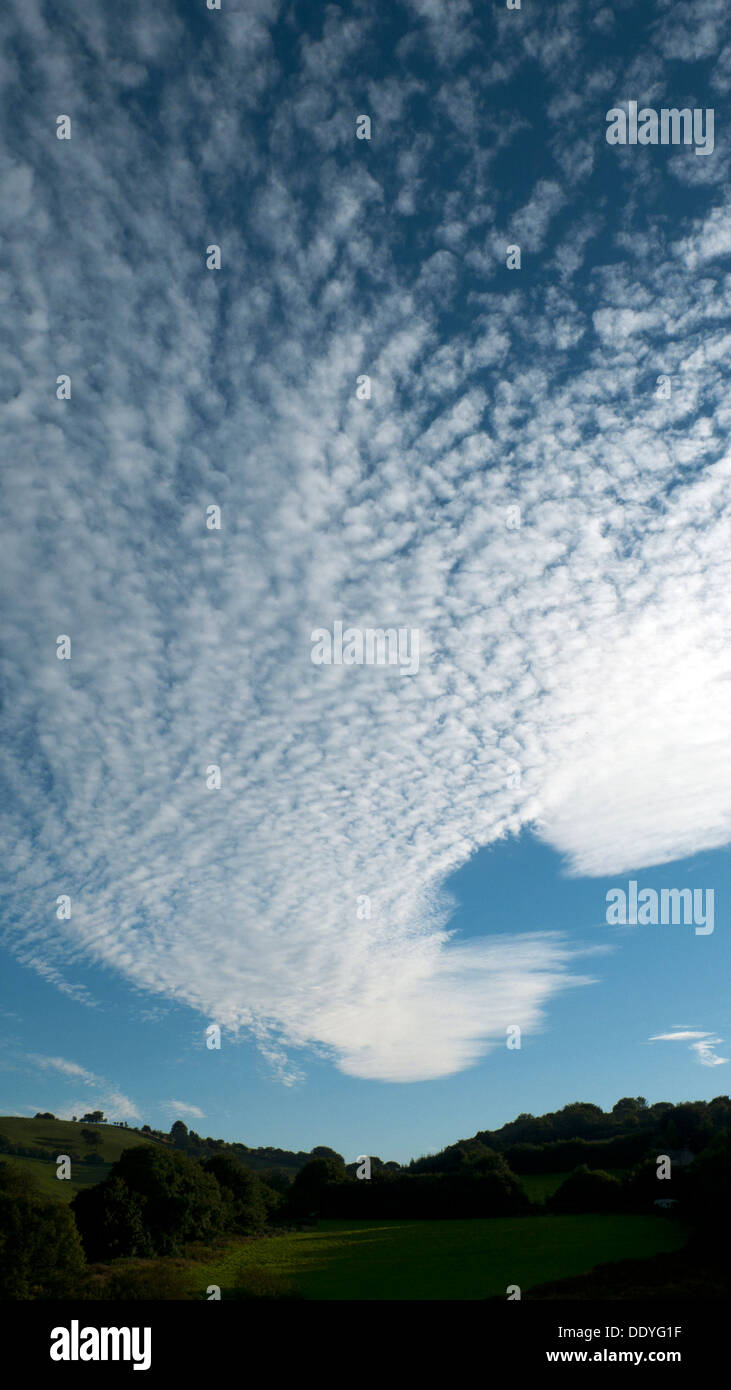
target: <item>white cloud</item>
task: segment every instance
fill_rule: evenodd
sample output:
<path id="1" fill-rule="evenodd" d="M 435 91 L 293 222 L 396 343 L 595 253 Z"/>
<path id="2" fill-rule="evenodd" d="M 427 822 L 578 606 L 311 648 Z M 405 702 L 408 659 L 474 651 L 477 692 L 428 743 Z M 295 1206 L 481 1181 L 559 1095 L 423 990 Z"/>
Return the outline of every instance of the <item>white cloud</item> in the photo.
<path id="1" fill-rule="evenodd" d="M 96 1075 L 76 1062 L 59 1057 L 52 1057 L 35 1054 L 28 1054 L 26 1059 L 33 1067 L 56 1072 L 71 1082 L 78 1081 L 95 1094 L 93 1100 L 87 1096 L 83 1099 L 66 1102 L 61 1108 L 57 1107 L 60 1117 L 68 1117 L 91 1106 L 97 1109 L 101 1108 L 109 1112 L 108 1119 L 141 1119 L 140 1113 L 132 1100 L 102 1077 Z"/>
<path id="2" fill-rule="evenodd" d="M 559 244 L 560 288 L 505 271 L 498 226 L 550 260 L 549 235 L 567 196 L 555 178 L 537 178 L 514 210 L 491 177 L 493 149 L 474 148 L 477 103 L 459 78 L 439 96 L 451 119 L 400 166 L 411 139 L 394 84 L 378 88 L 389 139 L 358 149 L 352 76 L 370 20 L 346 30 L 331 12 L 319 40 L 303 44 L 299 72 L 282 92 L 264 4 L 251 21 L 216 30 L 160 83 L 159 134 L 117 95 L 189 36 L 138 6 L 129 25 L 106 12 L 95 20 L 94 50 L 118 55 L 109 89 L 61 43 L 48 44 L 40 11 L 17 12 L 46 57 L 30 83 L 7 59 L 22 128 L 7 215 L 23 209 L 23 236 L 7 235 L 17 290 L 7 308 L 18 361 L 7 364 L 9 476 L 4 564 L 13 591 L 3 826 L 16 876 L 7 911 L 18 957 L 62 985 L 62 966 L 94 960 L 150 992 L 183 1001 L 235 1032 L 248 1027 L 287 1080 L 297 1075 L 289 1050 L 315 1048 L 350 1075 L 399 1081 L 447 1076 L 503 1043 L 508 1024 L 539 1030 L 558 992 L 581 981 L 571 943 L 530 920 L 467 942 L 450 935 L 444 881 L 480 847 L 536 827 L 578 873 L 613 873 L 727 843 L 730 838 L 728 487 L 727 283 L 704 253 L 709 231 L 677 224 L 675 242 L 638 243 L 631 199 L 621 224 L 630 246 L 609 265 L 585 267 L 595 208 Z M 420 673 L 311 665 L 310 631 L 339 619 L 359 627 L 409 626 L 423 634 Z M 555 89 L 580 51 L 576 5 L 532 28 L 502 15 L 508 67 L 538 52 Z M 436 46 L 452 26 L 452 55 L 471 51 L 474 10 L 413 1 Z M 434 243 L 400 244 L 390 210 L 401 192 L 434 227 Z M 56 142 L 44 112 L 65 110 L 73 90 L 73 141 Z M 433 208 L 419 182 L 437 158 L 444 183 Z M 467 242 L 488 288 L 456 273 Z M 203 251 L 211 239 L 223 246 L 223 271 L 206 272 Z M 72 373 L 72 401 L 58 402 L 53 386 L 60 371 Z M 57 634 L 71 634 L 72 661 L 55 660 Z M 208 504 L 222 506 L 223 530 L 205 530 Z M 372 400 L 355 399 L 358 374 L 372 375 Z M 71 921 L 55 919 L 57 894 L 71 895 Z M 222 790 L 206 790 L 209 764 L 222 766 Z M 654 394 L 660 372 L 674 382 L 669 402 Z M 505 527 L 506 507 L 521 505 L 521 530 Z M 702 223 L 724 246 L 716 209 Z"/>
<path id="3" fill-rule="evenodd" d="M 649 1041 L 677 1041 L 690 1043 L 690 1050 L 694 1052 L 699 1063 L 704 1066 L 711 1067 L 728 1063 L 729 1059 L 718 1056 L 714 1049 L 723 1043 L 723 1039 L 710 1033 L 696 1030 L 677 1029 L 672 1032 L 653 1036 Z"/>
<path id="4" fill-rule="evenodd" d="M 204 1112 L 198 1107 L 189 1103 L 172 1100 L 165 1104 L 165 1109 L 169 1112 L 179 1117 L 187 1115 L 193 1118 L 201 1119 L 205 1118 Z"/>
<path id="5" fill-rule="evenodd" d="M 695 0 L 691 13 L 683 3 L 676 3 L 670 6 L 654 27 L 655 40 L 664 56 L 670 59 L 692 62 L 716 56 L 721 44 L 724 30 L 728 31 L 728 8 L 724 0 Z"/>
<path id="6" fill-rule="evenodd" d="M 97 1084 L 97 1078 L 87 1070 L 78 1064 L 59 1057 L 45 1057 L 30 1053 L 29 1060 L 44 1069 L 52 1069 L 74 1079 L 79 1079 L 91 1084 Z"/>
<path id="7" fill-rule="evenodd" d="M 692 1045 L 692 1049 L 696 1054 L 701 1065 L 711 1067 L 728 1063 L 729 1059 L 717 1056 L 713 1049 L 722 1043 L 723 1039 L 716 1037 L 711 1037 L 703 1042 L 697 1042 Z"/>
<path id="8" fill-rule="evenodd" d="M 706 263 L 727 257 L 731 252 L 731 206 L 727 203 L 712 209 L 705 219 L 696 221 L 694 230 L 689 236 L 679 239 L 674 248 L 675 253 L 681 258 L 691 271 Z"/>
<path id="9" fill-rule="evenodd" d="M 653 1036 L 649 1041 L 688 1041 L 696 1039 L 707 1039 L 711 1035 L 707 1033 L 693 1030 L 681 1030 Z"/>

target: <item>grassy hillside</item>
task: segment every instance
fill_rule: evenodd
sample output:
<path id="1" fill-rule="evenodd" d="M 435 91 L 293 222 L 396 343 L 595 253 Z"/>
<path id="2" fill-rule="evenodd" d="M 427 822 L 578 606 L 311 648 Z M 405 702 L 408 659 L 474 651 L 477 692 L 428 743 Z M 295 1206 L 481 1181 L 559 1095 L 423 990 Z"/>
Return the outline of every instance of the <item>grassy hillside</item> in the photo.
<path id="1" fill-rule="evenodd" d="M 0 1152 L 0 1157 L 25 1167 L 32 1173 L 44 1194 L 68 1201 L 82 1188 L 101 1181 L 124 1149 L 155 1141 L 132 1131 L 106 1124 L 0 1116 L 0 1139 L 4 1138 L 11 1146 L 37 1151 L 38 1157 Z M 56 1178 L 56 1156 L 63 1154 L 71 1158 L 71 1177 L 68 1181 Z M 92 1146 L 85 1142 L 81 1132 L 90 1129 L 99 1137 Z M 98 1154 L 102 1161 L 92 1164 L 85 1162 L 85 1157 L 92 1152 Z M 43 1157 L 43 1153 L 53 1153 L 53 1160 Z"/>
<path id="2" fill-rule="evenodd" d="M 680 1248 L 687 1240 L 687 1230 L 680 1224 L 652 1216 L 616 1215 L 575 1215 L 432 1221 L 321 1221 L 316 1229 L 246 1242 L 191 1270 L 191 1291 L 204 1298 L 208 1284 L 219 1284 L 225 1297 L 237 1296 L 234 1291 L 268 1285 L 293 1289 L 309 1299 L 481 1299 L 504 1294 L 509 1284 L 518 1284 L 523 1291 L 545 1281 L 584 1273 L 600 1262 L 648 1256 Z"/>

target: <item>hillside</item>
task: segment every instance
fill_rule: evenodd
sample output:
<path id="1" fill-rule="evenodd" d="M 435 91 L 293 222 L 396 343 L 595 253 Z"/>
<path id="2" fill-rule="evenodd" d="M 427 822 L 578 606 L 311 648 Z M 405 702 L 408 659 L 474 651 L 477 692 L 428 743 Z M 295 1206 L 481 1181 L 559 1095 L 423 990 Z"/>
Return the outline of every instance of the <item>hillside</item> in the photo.
<path id="1" fill-rule="evenodd" d="M 374 1169 L 418 1175 L 469 1175 L 500 1155 L 532 1201 L 545 1200 L 580 1164 L 622 1177 L 656 1153 L 669 1152 L 681 1167 L 706 1148 L 715 1135 L 731 1128 L 731 1099 L 723 1094 L 708 1102 L 655 1103 L 649 1106 L 643 1097 L 620 1099 L 608 1113 L 590 1102 L 576 1102 L 538 1117 L 525 1113 L 496 1130 L 483 1130 L 402 1166 L 372 1157 Z M 284 1195 L 299 1172 L 315 1158 L 344 1162 L 334 1150 L 320 1145 L 308 1152 L 266 1147 L 251 1148 L 242 1142 L 201 1136 L 178 1120 L 168 1133 L 145 1125 L 135 1130 L 103 1122 L 0 1116 L 0 1154 L 26 1164 L 36 1175 L 44 1192 L 69 1200 L 78 1189 L 100 1182 L 124 1150 L 146 1143 L 172 1147 L 200 1161 L 222 1155 L 234 1158 Z M 63 1182 L 55 1177 L 57 1155 L 68 1154 L 72 1162 L 72 1179 Z"/>
<path id="2" fill-rule="evenodd" d="M 0 1116 L 0 1158 L 6 1157 L 32 1172 L 44 1194 L 70 1201 L 78 1190 L 102 1181 L 124 1149 L 160 1141 L 155 1138 L 107 1123 L 92 1123 L 54 1119 L 37 1119 L 13 1116 Z M 71 1177 L 67 1181 L 56 1178 L 56 1160 L 59 1155 L 68 1155 L 71 1160 Z M 96 1136 L 93 1143 L 85 1137 L 84 1132 Z"/>
<path id="3" fill-rule="evenodd" d="M 200 1159 L 223 1153 L 236 1157 L 244 1166 L 257 1173 L 280 1190 L 285 1190 L 296 1174 L 314 1155 L 307 1152 L 293 1152 L 271 1147 L 250 1148 L 242 1143 L 201 1137 L 178 1121 L 173 1125 L 170 1134 L 145 1126 L 142 1130 L 118 1126 L 108 1122 L 90 1122 L 8 1116 L 0 1116 L 0 1159 L 6 1157 L 27 1167 L 36 1178 L 43 1193 L 69 1201 L 77 1191 L 101 1182 L 124 1150 L 143 1144 L 172 1146 Z M 71 1179 L 62 1181 L 56 1177 L 56 1159 L 61 1153 L 71 1157 Z"/>
<path id="4" fill-rule="evenodd" d="M 653 1152 L 668 1152 L 690 1158 L 704 1149 L 716 1133 L 731 1127 L 731 1100 L 725 1094 L 708 1101 L 647 1103 L 644 1097 L 623 1097 L 607 1112 L 590 1102 L 574 1102 L 557 1111 L 538 1116 L 524 1113 L 498 1129 L 478 1131 L 474 1136 L 456 1141 L 439 1152 L 412 1160 L 408 1170 L 415 1173 L 459 1172 L 489 1151 L 502 1154 L 512 1171 L 519 1176 L 566 1173 L 583 1164 L 610 1172 L 632 1168 Z"/>

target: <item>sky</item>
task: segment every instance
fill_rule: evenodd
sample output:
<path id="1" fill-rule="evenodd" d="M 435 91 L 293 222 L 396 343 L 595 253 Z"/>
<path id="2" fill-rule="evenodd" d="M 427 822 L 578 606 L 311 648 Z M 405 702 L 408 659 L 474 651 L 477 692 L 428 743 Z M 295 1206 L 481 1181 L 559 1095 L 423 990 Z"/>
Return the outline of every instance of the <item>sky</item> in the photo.
<path id="1" fill-rule="evenodd" d="M 306 1151 L 316 1144 L 403 1160 L 515 1117 L 581 1101 L 709 1099 L 729 1091 L 728 907 L 731 884 L 729 313 L 731 234 L 728 110 L 731 23 L 724 1 L 491 5 L 465 0 L 330 5 L 266 0 L 107 5 L 90 0 L 12 0 L 0 20 L 0 179 L 4 486 L 1 798 L 0 1113 L 105 1114 L 166 1129 L 178 1117 L 203 1134 Z M 714 148 L 607 143 L 607 112 L 639 107 L 714 110 Z M 713 931 L 685 922 L 609 924 L 606 894 L 629 885 L 713 893 Z M 413 666 L 312 661 L 314 636 L 336 626 L 410 633 Z"/>

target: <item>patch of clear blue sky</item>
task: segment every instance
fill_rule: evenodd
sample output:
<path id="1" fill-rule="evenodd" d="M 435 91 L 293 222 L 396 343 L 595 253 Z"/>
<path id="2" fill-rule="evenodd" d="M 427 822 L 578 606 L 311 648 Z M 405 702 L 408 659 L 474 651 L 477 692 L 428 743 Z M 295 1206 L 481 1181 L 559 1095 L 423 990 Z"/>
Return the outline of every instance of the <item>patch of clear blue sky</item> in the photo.
<path id="1" fill-rule="evenodd" d="M 0 1018 L 6 1060 L 0 1078 L 0 1113 L 28 1113 L 36 1108 L 62 1112 L 72 1097 L 88 1096 L 87 1105 L 103 1104 L 103 1086 L 97 1094 L 23 1060 L 31 1053 L 71 1059 L 132 1098 L 146 1123 L 167 1129 L 175 1116 L 165 1106 L 171 1100 L 194 1104 L 205 1118 L 182 1117 L 202 1134 L 297 1150 L 327 1143 L 350 1158 L 363 1151 L 402 1161 L 484 1128 L 493 1128 L 525 1111 L 539 1114 L 579 1099 L 609 1107 L 622 1095 L 644 1094 L 648 1100 L 710 1099 L 729 1090 L 729 1066 L 702 1067 L 686 1042 L 649 1043 L 649 1038 L 679 1025 L 730 1037 L 727 986 L 731 949 L 727 927 L 731 885 L 731 856 L 724 850 L 608 878 L 567 878 L 560 856 L 527 833 L 478 852 L 447 884 L 457 903 L 449 924 L 464 940 L 507 932 L 564 931 L 574 947 L 611 946 L 611 951 L 579 958 L 575 972 L 594 976 L 598 983 L 567 990 L 549 1003 L 543 1030 L 525 1034 L 520 1051 L 498 1047 L 465 1072 L 437 1081 L 403 1084 L 365 1081 L 340 1074 L 325 1058 L 301 1057 L 305 1078 L 293 1087 L 282 1086 L 250 1040 L 234 1043 L 224 1035 L 221 1051 L 205 1049 L 203 1020 L 192 1011 L 134 991 L 125 981 L 97 969 L 73 970 L 101 1006 L 93 1011 L 72 1000 L 3 953 L 4 1013 Z M 703 938 L 686 925 L 611 927 L 605 921 L 607 889 L 626 885 L 631 875 L 643 886 L 715 889 L 715 931 Z"/>

